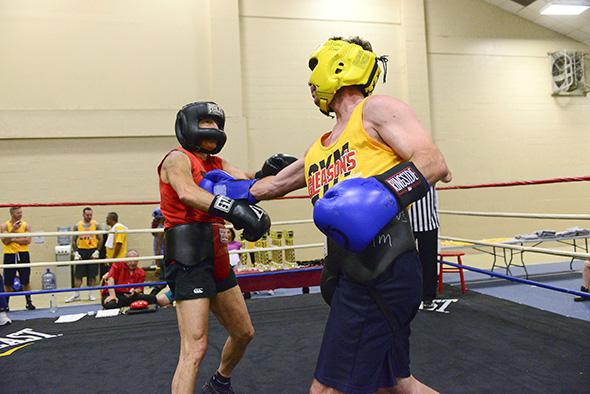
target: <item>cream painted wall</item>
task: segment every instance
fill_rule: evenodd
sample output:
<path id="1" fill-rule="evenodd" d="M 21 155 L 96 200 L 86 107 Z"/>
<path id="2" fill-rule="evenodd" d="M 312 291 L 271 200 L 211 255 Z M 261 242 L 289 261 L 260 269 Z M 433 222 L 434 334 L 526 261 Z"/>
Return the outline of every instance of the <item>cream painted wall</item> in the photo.
<path id="1" fill-rule="evenodd" d="M 232 142 L 224 150 L 224 155 L 237 166 L 246 167 L 248 163 L 246 145 L 246 121 L 242 115 L 238 1 L 178 0 L 150 2 L 136 1 L 111 1 L 92 3 L 63 0 L 48 2 L 27 1 L 15 2 L 0 0 L 0 180 L 1 202 L 12 203 L 82 201 L 157 201 L 159 197 L 157 187 L 156 166 L 165 153 L 176 144 L 173 127 L 176 112 L 182 104 L 200 99 L 214 99 L 224 106 L 229 116 L 226 126 Z M 59 226 L 70 225 L 80 218 L 81 207 L 71 208 L 25 208 L 25 217 L 36 230 L 53 231 Z M 118 206 L 114 207 L 95 207 L 95 215 L 102 223 L 107 212 L 113 209 L 119 213 L 122 222 L 133 228 L 149 227 L 152 206 Z M 44 245 L 31 245 L 33 261 L 52 261 L 55 238 L 46 238 Z M 150 253 L 151 236 L 130 235 L 129 247 L 138 248 L 141 254 Z M 1 216 L 8 218 L 7 208 Z"/>
<path id="2" fill-rule="evenodd" d="M 445 155 L 454 175 L 454 184 L 473 184 L 590 175 L 590 165 L 586 152 L 590 142 L 590 97 L 554 98 L 550 90 L 550 70 L 547 52 L 563 49 L 590 51 L 584 45 L 483 2 L 468 0 L 427 0 L 426 6 L 428 53 L 433 131 L 435 140 Z M 441 206 L 445 209 L 506 212 L 588 213 L 590 209 L 590 193 L 587 183 L 536 186 L 440 192 Z M 510 236 L 543 228 L 562 230 L 572 226 L 590 227 L 587 221 L 575 222 L 510 219 L 463 218 L 443 215 L 443 234 L 472 238 Z"/>
<path id="3" fill-rule="evenodd" d="M 307 86 L 309 54 L 330 35 L 359 35 L 370 40 L 378 54 L 390 54 L 388 81 L 375 90 L 408 101 L 446 155 L 458 184 L 589 174 L 583 151 L 588 144 L 588 98 L 557 99 L 550 97 L 546 51 L 565 48 L 582 48 L 580 44 L 477 0 L 370 0 L 360 3 L 350 0 L 175 0 L 146 2 L 138 0 L 87 2 L 60 0 L 49 2 L 0 0 L 0 203 L 79 201 L 157 201 L 158 195 L 155 167 L 165 152 L 176 144 L 173 132 L 174 115 L 181 105 L 197 99 L 214 99 L 227 110 L 229 139 L 222 156 L 239 167 L 254 169 L 276 150 L 302 155 L 315 138 L 333 124 L 312 105 Z M 590 208 L 586 184 L 441 192 L 442 208 L 502 211 L 585 212 Z M 530 231 L 545 225 L 538 222 L 443 218 L 444 234 L 484 237 Z M 81 216 L 77 208 L 26 208 L 25 215 L 35 229 L 54 230 L 57 226 L 70 225 Z M 94 207 L 101 223 L 109 210 L 118 210 L 122 222 L 133 228 L 147 227 L 153 206 Z M 263 202 L 275 221 L 311 217 L 311 206 L 306 200 Z M 294 225 L 297 243 L 318 242 L 322 238 L 312 225 Z M 44 245 L 31 246 L 34 261 L 51 260 L 55 239 L 47 239 Z M 150 236 L 133 236 L 129 243 L 146 255 L 150 249 Z M 320 249 L 297 252 L 300 259 L 320 257 Z M 546 226 L 561 228 L 579 223 L 551 223 Z M 7 209 L 0 216 L 8 218 Z"/>

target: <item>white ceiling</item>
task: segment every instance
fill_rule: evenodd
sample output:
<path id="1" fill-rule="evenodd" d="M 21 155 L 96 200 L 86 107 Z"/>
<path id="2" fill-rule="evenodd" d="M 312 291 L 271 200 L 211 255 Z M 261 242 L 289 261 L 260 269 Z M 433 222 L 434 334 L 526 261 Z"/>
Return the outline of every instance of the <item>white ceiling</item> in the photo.
<path id="1" fill-rule="evenodd" d="M 540 10 L 551 0 L 537 0 L 525 7 L 511 0 L 483 0 L 540 25 L 570 37 L 587 45 L 590 46 L 590 9 L 577 16 L 553 16 L 541 15 Z"/>

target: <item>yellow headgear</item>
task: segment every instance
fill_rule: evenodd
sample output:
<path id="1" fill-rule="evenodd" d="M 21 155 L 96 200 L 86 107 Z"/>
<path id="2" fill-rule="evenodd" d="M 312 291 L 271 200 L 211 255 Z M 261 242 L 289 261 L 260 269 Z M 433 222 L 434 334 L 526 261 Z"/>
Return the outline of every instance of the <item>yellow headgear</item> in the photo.
<path id="1" fill-rule="evenodd" d="M 359 45 L 336 39 L 330 39 L 319 48 L 309 59 L 309 66 L 312 71 L 309 82 L 317 87 L 316 94 L 319 99 L 320 111 L 328 116 L 331 111 L 330 104 L 335 94 L 341 87 L 358 85 L 366 96 L 370 95 L 373 91 L 381 71 L 377 62 L 383 58 L 377 58 L 375 53 L 364 49 Z"/>

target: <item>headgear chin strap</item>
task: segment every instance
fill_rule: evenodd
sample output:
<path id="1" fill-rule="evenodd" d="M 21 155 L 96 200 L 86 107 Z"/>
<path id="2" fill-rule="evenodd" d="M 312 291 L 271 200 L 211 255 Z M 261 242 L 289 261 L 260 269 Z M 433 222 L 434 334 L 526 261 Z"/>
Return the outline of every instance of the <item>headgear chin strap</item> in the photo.
<path id="1" fill-rule="evenodd" d="M 216 154 L 220 152 L 224 145 L 227 138 L 224 131 L 225 119 L 225 115 L 223 110 L 220 106 L 213 102 L 194 102 L 186 105 L 178 112 L 175 125 L 175 130 L 177 138 L 182 147 L 193 152 L 200 152 L 210 154 Z M 213 119 L 217 124 L 218 128 L 199 128 L 199 121 L 204 119 Z M 214 140 L 217 144 L 213 150 L 207 150 L 200 146 L 204 140 Z"/>
<path id="2" fill-rule="evenodd" d="M 309 67 L 313 71 L 308 82 L 316 86 L 316 95 L 319 100 L 320 111 L 326 115 L 330 116 L 330 105 L 336 92 L 343 86 L 359 86 L 365 97 L 372 93 L 381 72 L 377 61 L 381 61 L 385 64 L 387 60 L 385 56 L 377 57 L 375 53 L 364 49 L 359 45 L 347 42 L 343 40 L 330 39 L 319 48 L 309 59 Z"/>

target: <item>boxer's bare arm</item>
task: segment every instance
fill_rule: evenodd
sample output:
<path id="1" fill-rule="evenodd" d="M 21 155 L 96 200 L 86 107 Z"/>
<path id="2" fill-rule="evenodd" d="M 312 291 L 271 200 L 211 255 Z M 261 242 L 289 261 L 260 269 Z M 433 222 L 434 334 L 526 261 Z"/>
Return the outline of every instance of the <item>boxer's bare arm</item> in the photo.
<path id="1" fill-rule="evenodd" d="M 271 176 L 265 177 L 256 182 L 250 189 L 250 193 L 258 200 L 267 200 L 283 196 L 288 193 L 306 186 L 304 168 L 304 162 L 303 158 L 298 160 L 281 171 L 275 176 Z"/>
<path id="2" fill-rule="evenodd" d="M 20 237 L 15 239 L 15 242 L 22 245 L 28 245 L 32 242 L 32 238 L 30 237 Z M 25 232 L 30 233 L 31 231 L 31 226 L 27 223 L 26 227 L 25 228 Z"/>
<path id="3" fill-rule="evenodd" d="M 253 179 L 254 177 L 254 173 L 252 172 L 248 172 L 235 167 L 228 162 L 227 160 L 223 159 L 222 160 L 222 169 L 231 175 L 236 179 Z"/>
<path id="4" fill-rule="evenodd" d="M 213 195 L 204 190 L 195 184 L 194 180 L 191 173 L 191 167 L 189 158 L 183 153 L 179 151 L 172 151 L 166 158 L 162 166 L 160 174 L 161 179 L 165 184 L 170 184 L 178 195 L 182 203 L 192 208 L 207 212 L 213 200 Z"/>
<path id="5" fill-rule="evenodd" d="M 377 95 L 369 98 L 366 102 L 363 112 L 364 123 L 369 132 L 376 132 L 383 142 L 389 146 L 405 160 L 412 161 L 431 185 L 440 180 L 447 182 L 451 181 L 451 176 L 442 153 L 434 144 L 426 131 L 421 125 L 413 111 L 407 104 L 388 96 Z"/>
<path id="6" fill-rule="evenodd" d="M 3 244 L 7 245 L 13 242 L 13 238 L 6 237 L 1 239 Z M 6 233 L 8 232 L 8 228 L 6 224 L 3 223 L 0 227 L 0 232 L 2 233 Z"/>

